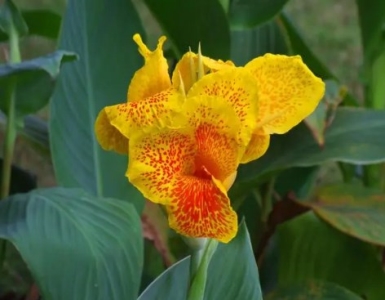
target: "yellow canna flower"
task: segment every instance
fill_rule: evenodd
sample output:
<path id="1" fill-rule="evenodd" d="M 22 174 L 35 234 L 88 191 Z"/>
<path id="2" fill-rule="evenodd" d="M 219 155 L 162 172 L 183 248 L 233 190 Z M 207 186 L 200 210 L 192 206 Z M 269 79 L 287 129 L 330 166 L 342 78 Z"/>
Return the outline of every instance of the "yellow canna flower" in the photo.
<path id="1" fill-rule="evenodd" d="M 228 243 L 237 233 L 237 216 L 231 207 L 227 192 L 235 179 L 238 166 L 260 157 L 267 151 L 271 134 L 284 134 L 314 111 L 324 93 L 324 83 L 311 72 L 298 56 L 270 55 L 256 58 L 243 67 L 235 67 L 232 62 L 216 61 L 190 51 L 184 55 L 177 65 L 170 80 L 167 63 L 164 57 L 162 48 L 165 38 L 160 38 L 157 48 L 151 53 L 143 43 L 138 35 L 133 36 L 145 61 L 144 66 L 135 73 L 128 90 L 128 102 L 104 108 L 98 116 L 95 126 L 98 141 L 104 149 L 129 154 L 129 165 L 126 174 L 131 183 L 139 189 L 148 200 L 166 206 L 170 226 L 178 232 L 189 237 L 210 237 Z"/>
<path id="2" fill-rule="evenodd" d="M 175 113 L 170 124 L 162 127 L 156 126 L 144 133 L 138 132 L 130 137 L 128 177 L 131 183 L 139 189 L 147 199 L 166 206 L 170 227 L 184 235 L 192 237 L 211 237 L 223 242 L 229 242 L 237 232 L 237 215 L 231 207 L 227 191 L 235 177 L 237 168 L 255 129 L 258 112 L 256 105 L 258 94 L 253 76 L 242 68 L 238 68 L 209 74 L 192 86 L 180 111 Z"/>

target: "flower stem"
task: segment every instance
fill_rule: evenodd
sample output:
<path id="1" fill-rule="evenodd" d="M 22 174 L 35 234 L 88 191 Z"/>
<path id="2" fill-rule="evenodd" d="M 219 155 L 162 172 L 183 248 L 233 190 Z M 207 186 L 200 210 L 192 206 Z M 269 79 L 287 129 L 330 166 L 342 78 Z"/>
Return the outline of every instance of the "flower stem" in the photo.
<path id="1" fill-rule="evenodd" d="M 3 159 L 2 178 L 0 192 L 0 200 L 8 196 L 10 187 L 11 175 L 12 161 L 17 129 L 16 126 L 15 98 L 16 82 L 14 78 L 9 86 L 8 93 L 8 99 L 5 99 L 8 104 L 7 119 L 4 144 Z M 19 47 L 19 37 L 16 29 L 12 27 L 9 34 L 10 59 L 10 63 L 19 63 L 21 59 Z"/>
<path id="2" fill-rule="evenodd" d="M 216 250 L 218 245 L 217 241 L 213 239 L 209 239 L 205 241 L 203 248 L 196 249 L 191 256 L 190 275 L 190 287 L 187 299 L 190 300 L 203 300 L 204 296 L 207 279 L 208 266 L 210 262 L 212 257 Z"/>
<path id="3" fill-rule="evenodd" d="M 6 198 L 9 194 L 11 178 L 12 162 L 15 143 L 17 130 L 16 123 L 16 113 L 15 109 L 16 101 L 15 97 L 16 79 L 13 78 L 8 88 L 7 98 L 3 99 L 8 103 L 7 120 L 4 143 L 3 160 L 2 174 L 0 192 L 0 199 Z M 21 62 L 21 57 L 19 47 L 19 35 L 14 26 L 12 26 L 9 35 L 10 59 L 10 63 L 17 63 Z M 0 242 L 0 270 L 2 269 L 6 254 L 6 249 L 7 241 L 2 239 Z"/>

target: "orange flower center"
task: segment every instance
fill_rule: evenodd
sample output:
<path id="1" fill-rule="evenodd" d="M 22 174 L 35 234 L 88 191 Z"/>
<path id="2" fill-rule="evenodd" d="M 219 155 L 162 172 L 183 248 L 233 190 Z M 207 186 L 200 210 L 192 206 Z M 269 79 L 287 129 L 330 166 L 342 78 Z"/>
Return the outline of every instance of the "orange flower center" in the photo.
<path id="1" fill-rule="evenodd" d="M 201 164 L 202 165 L 197 164 L 195 165 L 198 165 L 198 168 L 196 168 L 194 174 L 193 172 L 193 176 L 197 177 L 201 179 L 211 179 L 211 175 L 212 176 L 205 166 Z"/>

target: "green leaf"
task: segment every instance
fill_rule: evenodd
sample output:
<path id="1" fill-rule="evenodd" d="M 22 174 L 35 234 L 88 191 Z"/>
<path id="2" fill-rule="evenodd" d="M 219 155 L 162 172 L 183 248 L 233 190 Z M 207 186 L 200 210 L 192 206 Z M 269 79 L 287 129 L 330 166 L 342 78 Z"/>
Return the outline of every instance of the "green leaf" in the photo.
<path id="1" fill-rule="evenodd" d="M 370 108 L 385 110 L 385 87 L 383 83 L 383 79 L 385 75 L 385 46 L 382 52 L 381 51 L 377 57 L 373 60 L 373 64 L 370 66 L 368 66 L 368 70 L 370 73 L 370 82 L 367 86 L 368 94 L 367 92 L 365 101 Z"/>
<path id="2" fill-rule="evenodd" d="M 14 3 L 10 0 L 5 0 L 0 7 L 0 30 L 9 35 L 12 31 L 16 30 L 19 36 L 27 34 L 28 30 L 27 24 L 25 22 L 20 12 Z"/>
<path id="3" fill-rule="evenodd" d="M 330 161 L 337 161 L 355 164 L 371 164 L 385 161 L 385 140 L 382 135 L 385 130 L 385 111 L 378 111 L 353 108 L 338 108 L 336 114 L 335 120 L 325 133 L 325 143 L 324 147 L 320 148 L 304 124 L 301 124 L 284 135 L 273 135 L 271 144 L 267 152 L 263 157 L 246 165 L 242 165 L 238 170 L 237 183 L 249 186 L 253 186 L 265 176 L 272 172 L 281 170 L 292 167 L 301 167 L 318 165 Z"/>
<path id="4" fill-rule="evenodd" d="M 242 28 L 253 27 L 261 24 L 270 20 L 281 11 L 288 0 L 233 0 L 231 3 L 229 14 L 230 23 L 232 28 Z"/>
<path id="5" fill-rule="evenodd" d="M 60 47 L 69 49 L 79 54 L 81 59 L 77 62 L 66 67 L 63 71 L 52 99 L 50 115 L 50 137 L 54 163 L 57 179 L 60 184 L 67 187 L 81 187 L 94 195 L 110 197 L 127 200 L 133 203 L 138 210 L 142 210 L 144 203 L 142 195 L 130 184 L 125 176 L 125 172 L 128 164 L 127 157 L 103 150 L 97 142 L 94 132 L 94 122 L 99 112 L 103 107 L 126 101 L 127 86 L 135 71 L 141 67 L 142 62 L 132 38 L 135 33 L 142 33 L 142 28 L 139 19 L 131 1 L 121 0 L 112 1 L 104 0 L 70 0 L 63 22 L 60 43 Z"/>
<path id="6" fill-rule="evenodd" d="M 49 139 L 48 126 L 47 122 L 34 115 L 29 115 L 24 118 L 24 123 L 19 131 L 21 135 L 27 139 L 39 152 L 50 158 L 50 146 Z"/>
<path id="7" fill-rule="evenodd" d="M 107 299 L 116 300 L 129 299 L 136 299 L 139 287 L 142 264 L 142 241 L 140 219 L 133 206 L 129 203 L 113 199 L 96 198 L 78 189 L 53 188 L 44 190 L 36 190 L 28 194 L 18 194 L 0 202 L 0 237 L 11 241 L 19 251 L 28 266 L 38 285 L 44 299 L 49 300 L 84 300 Z"/>
<path id="8" fill-rule="evenodd" d="M 244 65 L 251 60 L 266 53 L 283 54 L 287 54 L 287 49 L 283 35 L 275 21 L 272 21 L 252 29 L 238 30 L 232 30 L 231 35 L 231 58 L 236 65 Z"/>
<path id="9" fill-rule="evenodd" d="M 345 300 L 362 300 L 362 298 L 347 289 L 332 283 L 325 282 L 319 281 L 310 281 L 303 284 L 295 284 L 279 288 L 273 292 L 266 296 L 265 300 L 299 300 L 303 299 L 320 300 L 328 300 L 332 299 Z"/>
<path id="10" fill-rule="evenodd" d="M 218 59 L 228 59 L 230 56 L 230 31 L 226 15 L 220 3 L 216 0 L 185 0 L 181 1 L 177 0 L 144 0 L 148 7 L 163 29 L 164 33 L 171 42 L 174 53 L 179 58 L 191 48 L 195 53 L 197 51 L 199 42 L 201 45 L 203 54 L 210 57 Z"/>
<path id="11" fill-rule="evenodd" d="M 310 167 L 306 167 L 290 168 L 285 170 L 277 176 L 275 182 L 274 189 L 279 195 L 284 196 L 288 194 L 293 192 L 298 197 L 304 197 L 308 196 L 313 189 L 316 183 L 319 178 L 319 167 L 315 166 Z"/>
<path id="12" fill-rule="evenodd" d="M 29 10 L 25 11 L 22 11 L 21 14 L 28 28 L 28 35 L 36 35 L 41 36 L 52 39 L 57 39 L 60 30 L 61 20 L 60 15 L 48 10 Z M 7 40 L 7 34 L 0 32 L 0 42 L 3 42 Z"/>
<path id="13" fill-rule="evenodd" d="M 37 112 L 47 104 L 54 90 L 57 78 L 60 72 L 62 63 L 72 61 L 76 59 L 76 55 L 71 52 L 59 50 L 48 55 L 19 63 L 13 64 L 5 64 L 0 66 L 0 98 L 7 99 L 6 95 L 8 88 L 14 80 L 16 81 L 15 94 L 15 101 L 16 113 L 18 117 Z M 0 101 L 0 108 L 4 113 L 8 112 L 9 103 L 5 101 Z"/>
<path id="14" fill-rule="evenodd" d="M 277 249 L 279 249 L 279 285 L 304 284 L 310 280 L 322 280 L 335 283 L 344 287 L 361 296 L 365 299 L 380 300 L 385 298 L 385 274 L 382 269 L 374 247 L 344 234 L 334 229 L 314 216 L 314 212 L 308 212 L 278 227 L 277 244 Z"/>
<path id="15" fill-rule="evenodd" d="M 259 284 L 259 278 L 257 266 L 255 262 L 248 232 L 245 224 L 243 221 L 239 228 L 236 238 L 228 244 L 220 244 L 213 256 L 208 268 L 207 282 L 204 300 L 224 299 L 250 299 L 257 300 L 262 299 L 261 290 Z M 186 295 L 188 288 L 190 258 L 188 257 L 175 264 L 159 276 L 141 295 L 137 300 L 175 300 L 186 299 Z M 242 259 L 234 259 L 238 257 Z"/>
<path id="16" fill-rule="evenodd" d="M 373 60 L 378 52 L 383 49 L 383 35 L 382 37 L 385 21 L 385 2 L 381 1 L 373 0 L 356 0 L 358 10 L 358 14 L 360 22 L 361 38 L 363 48 L 364 52 L 365 58 L 369 60 Z"/>
<path id="17" fill-rule="evenodd" d="M 319 188 L 309 200 L 299 200 L 298 203 L 310 208 L 321 218 L 337 229 L 347 234 L 364 241 L 381 246 L 385 246 L 385 194 L 381 191 L 371 189 L 358 185 L 338 184 L 336 185 L 326 186 Z"/>

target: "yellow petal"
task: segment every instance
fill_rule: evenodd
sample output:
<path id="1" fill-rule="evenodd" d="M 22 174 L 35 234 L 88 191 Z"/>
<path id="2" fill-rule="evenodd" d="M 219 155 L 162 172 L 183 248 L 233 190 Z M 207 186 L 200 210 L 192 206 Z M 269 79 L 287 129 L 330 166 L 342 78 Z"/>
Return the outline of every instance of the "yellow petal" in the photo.
<path id="1" fill-rule="evenodd" d="M 117 152 L 121 154 L 128 154 L 128 139 L 123 135 L 113 126 L 112 126 L 107 114 L 104 108 L 99 114 L 96 120 L 95 125 L 95 131 L 96 137 L 99 143 L 104 150 L 112 150 Z"/>
<path id="2" fill-rule="evenodd" d="M 137 102 L 131 102 L 105 107 L 104 111 L 111 125 L 125 137 L 129 139 L 131 135 L 137 131 L 142 131 L 151 130 L 152 127 L 161 127 L 171 123 L 171 119 L 174 113 L 179 110 L 184 98 L 176 91 L 170 89 L 146 98 L 144 100 Z"/>
<path id="3" fill-rule="evenodd" d="M 209 96 L 224 100 L 233 107 L 239 121 L 240 119 L 239 136 L 246 147 L 249 142 L 252 134 L 256 127 L 256 122 L 258 115 L 258 94 L 257 83 L 254 77 L 248 71 L 243 68 L 230 68 L 206 75 L 202 79 L 195 83 L 188 93 L 188 97 L 201 96 Z M 233 122 L 231 118 L 229 122 Z"/>
<path id="4" fill-rule="evenodd" d="M 261 130 L 254 132 L 251 138 L 250 142 L 242 158 L 241 163 L 243 163 L 244 164 L 257 159 L 266 153 L 267 150 L 269 146 L 270 140 L 270 135 L 266 134 L 264 134 L 262 130 Z"/>
<path id="5" fill-rule="evenodd" d="M 221 184 L 210 179 L 205 179 L 189 176 L 182 176 L 175 184 L 173 188 L 173 196 L 167 207 L 169 222 L 171 228 L 183 235 L 195 238 L 212 238 L 224 243 L 228 243 L 236 235 L 238 227 L 237 215 L 235 211 L 231 208 L 229 199 L 224 189 L 217 186 Z"/>
<path id="6" fill-rule="evenodd" d="M 301 56 L 291 56 L 266 54 L 251 61 L 244 67 L 254 75 L 258 83 L 259 93 L 259 110 L 258 125 L 263 129 L 266 134 L 276 133 L 281 134 L 285 133 L 300 122 L 314 111 L 324 94 L 325 86 L 322 80 L 314 75 L 302 61 Z"/>
<path id="7" fill-rule="evenodd" d="M 185 91 L 188 92 L 192 85 L 196 82 L 197 78 L 198 68 L 198 55 L 192 52 L 187 52 L 181 59 L 177 64 L 175 68 L 172 76 L 172 80 L 174 88 L 179 89 L 180 83 L 180 78 L 182 78 L 184 86 Z M 222 60 L 215 60 L 208 57 L 202 56 L 202 61 L 204 68 L 204 74 L 206 74 L 234 66 L 234 64 L 230 61 L 223 62 Z"/>
<path id="8" fill-rule="evenodd" d="M 157 47 L 154 51 L 150 51 L 143 42 L 139 34 L 135 34 L 133 39 L 138 45 L 140 54 L 144 57 L 145 61 L 144 66 L 135 73 L 128 88 L 127 101 L 134 102 L 142 100 L 148 97 L 170 88 L 171 84 L 170 78 L 168 72 L 168 66 L 167 61 L 164 57 L 162 48 L 166 38 L 163 36 L 159 39 Z"/>

